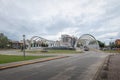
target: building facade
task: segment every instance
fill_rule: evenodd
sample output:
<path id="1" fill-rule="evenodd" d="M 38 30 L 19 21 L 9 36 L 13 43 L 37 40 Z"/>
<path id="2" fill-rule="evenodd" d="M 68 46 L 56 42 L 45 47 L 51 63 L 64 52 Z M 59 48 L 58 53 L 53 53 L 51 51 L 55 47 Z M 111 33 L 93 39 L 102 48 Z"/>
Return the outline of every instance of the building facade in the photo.
<path id="1" fill-rule="evenodd" d="M 120 39 L 116 39 L 118 40 L 115 40 L 115 44 L 118 46 L 120 46 Z"/>
<path id="2" fill-rule="evenodd" d="M 77 39 L 73 36 L 68 35 L 64 34 L 65 35 L 61 35 L 60 46 L 72 48 L 74 48 L 75 43 Z"/>

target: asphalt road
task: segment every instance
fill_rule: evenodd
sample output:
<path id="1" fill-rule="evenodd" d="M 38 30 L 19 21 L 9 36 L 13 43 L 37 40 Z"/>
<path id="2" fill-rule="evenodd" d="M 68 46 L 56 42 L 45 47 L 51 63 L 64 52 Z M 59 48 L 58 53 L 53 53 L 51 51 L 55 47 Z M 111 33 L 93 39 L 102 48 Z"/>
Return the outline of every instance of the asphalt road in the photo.
<path id="1" fill-rule="evenodd" d="M 71 57 L 60 59 L 49 61 L 41 63 L 39 63 L 28 65 L 23 66 L 9 69 L 3 70 L 0 71 L 0 80 L 91 80 L 98 67 L 107 55 L 102 53 L 92 52 L 86 52 L 88 53 L 78 54 L 72 55 Z"/>

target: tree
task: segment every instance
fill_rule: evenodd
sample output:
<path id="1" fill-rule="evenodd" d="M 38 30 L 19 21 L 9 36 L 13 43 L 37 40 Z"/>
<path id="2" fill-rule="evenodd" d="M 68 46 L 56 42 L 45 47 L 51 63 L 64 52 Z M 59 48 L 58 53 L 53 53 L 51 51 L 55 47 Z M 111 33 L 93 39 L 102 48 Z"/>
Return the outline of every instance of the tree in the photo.
<path id="1" fill-rule="evenodd" d="M 7 48 L 9 44 L 9 40 L 6 36 L 5 37 L 3 33 L 0 33 L 0 48 Z"/>
<path id="2" fill-rule="evenodd" d="M 48 47 L 48 44 L 45 44 L 45 47 Z"/>
<path id="3" fill-rule="evenodd" d="M 43 42 L 41 44 L 42 47 L 48 47 L 48 44 Z"/>
<path id="4" fill-rule="evenodd" d="M 98 45 L 99 43 L 100 48 L 104 48 L 105 47 L 105 43 L 102 42 L 98 40 Z"/>
<path id="5" fill-rule="evenodd" d="M 114 42 L 110 42 L 109 45 L 111 49 L 116 47 L 116 44 Z"/>

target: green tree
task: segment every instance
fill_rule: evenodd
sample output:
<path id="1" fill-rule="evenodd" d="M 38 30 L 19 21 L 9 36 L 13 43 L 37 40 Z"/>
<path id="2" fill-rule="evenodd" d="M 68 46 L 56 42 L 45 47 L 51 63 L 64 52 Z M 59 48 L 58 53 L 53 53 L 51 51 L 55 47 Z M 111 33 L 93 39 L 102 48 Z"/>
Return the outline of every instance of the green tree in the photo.
<path id="1" fill-rule="evenodd" d="M 45 47 L 48 47 L 48 44 L 45 44 Z"/>
<path id="2" fill-rule="evenodd" d="M 48 44 L 43 42 L 41 44 L 42 47 L 48 47 Z"/>
<path id="3" fill-rule="evenodd" d="M 114 42 L 110 42 L 109 45 L 111 49 L 117 47 L 117 46 Z"/>
<path id="4" fill-rule="evenodd" d="M 7 48 L 9 44 L 9 39 L 5 36 L 3 35 L 5 34 L 0 33 L 0 48 Z"/>
<path id="5" fill-rule="evenodd" d="M 102 42 L 98 40 L 98 45 L 99 43 L 100 48 L 104 48 L 105 47 L 105 43 Z"/>

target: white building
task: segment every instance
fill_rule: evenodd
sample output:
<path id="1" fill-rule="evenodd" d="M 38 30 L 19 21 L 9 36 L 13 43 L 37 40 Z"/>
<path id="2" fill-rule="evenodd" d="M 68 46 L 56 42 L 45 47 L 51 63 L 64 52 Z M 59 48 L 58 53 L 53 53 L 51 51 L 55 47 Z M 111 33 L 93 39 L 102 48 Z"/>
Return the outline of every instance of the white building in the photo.
<path id="1" fill-rule="evenodd" d="M 65 35 L 61 35 L 60 46 L 69 47 L 74 47 L 76 40 L 77 39 L 73 36 L 68 35 L 64 34 Z"/>

